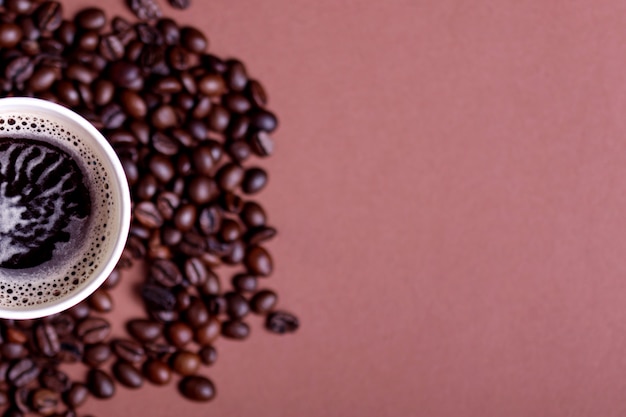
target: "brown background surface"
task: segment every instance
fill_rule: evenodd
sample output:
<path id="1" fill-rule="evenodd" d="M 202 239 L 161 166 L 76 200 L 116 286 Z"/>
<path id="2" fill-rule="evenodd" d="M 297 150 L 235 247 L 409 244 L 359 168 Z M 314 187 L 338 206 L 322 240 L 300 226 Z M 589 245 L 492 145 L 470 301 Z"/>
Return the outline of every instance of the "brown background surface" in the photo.
<path id="1" fill-rule="evenodd" d="M 251 75 L 263 81 L 281 121 L 275 156 L 266 162 L 272 181 L 261 197 L 281 235 L 271 246 L 278 268 L 266 285 L 279 291 L 282 307 L 298 312 L 303 326 L 295 336 L 269 336 L 256 321 L 250 339 L 243 343 L 219 341 L 219 362 L 207 372 L 218 386 L 218 397 L 208 405 L 183 401 L 173 388 L 120 389 L 113 401 L 90 401 L 83 410 L 101 416 L 416 416 L 618 416 L 626 414 L 626 258 L 626 179 L 626 6 L 622 1 L 536 0 L 511 1 L 413 0 L 363 1 L 352 0 L 195 0 L 192 9 L 178 14 L 166 7 L 167 14 L 207 31 L 214 54 L 243 58 Z M 118 322 L 139 309 L 127 290 L 137 275 L 130 274 L 116 296 Z M 96 2 L 66 0 L 67 11 Z M 122 0 L 115 0 L 105 6 L 110 13 L 122 11 Z"/>

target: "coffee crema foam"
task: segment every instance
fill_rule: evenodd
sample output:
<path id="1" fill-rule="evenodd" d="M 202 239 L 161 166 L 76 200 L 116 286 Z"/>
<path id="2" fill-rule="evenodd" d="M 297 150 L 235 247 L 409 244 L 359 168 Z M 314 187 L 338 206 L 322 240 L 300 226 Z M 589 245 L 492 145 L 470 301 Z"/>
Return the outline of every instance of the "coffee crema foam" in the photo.
<path id="1" fill-rule="evenodd" d="M 27 169 L 57 169 L 56 165 L 37 168 L 35 162 L 40 162 L 56 148 L 60 162 L 70 158 L 81 172 L 71 172 L 74 168 L 69 168 L 64 172 L 54 172 L 44 184 L 50 187 L 43 190 L 61 195 L 67 192 L 68 188 L 84 186 L 89 194 L 82 193 L 83 198 L 91 198 L 82 205 L 76 201 L 81 192 L 63 201 L 50 199 L 42 204 L 55 205 L 48 208 L 48 214 L 55 212 L 45 220 L 39 220 L 37 235 L 60 233 L 61 238 L 54 242 L 50 260 L 43 261 L 40 255 L 39 265 L 16 262 L 25 249 L 17 245 L 11 249 L 6 235 L 17 234 L 15 226 L 28 235 L 28 215 L 23 215 L 24 209 L 19 203 L 19 196 L 6 196 L 7 185 L 0 182 L 0 210 L 0 266 L 0 306 L 15 308 L 46 304 L 62 299 L 83 285 L 104 264 L 114 242 L 112 234 L 115 228 L 111 222 L 115 221 L 115 199 L 110 188 L 111 176 L 92 147 L 62 124 L 44 117 L 16 114 L 1 114 L 0 119 L 0 164 L 1 176 L 9 182 L 17 166 Z M 17 151 L 6 144 L 13 143 L 22 145 L 31 142 L 33 149 L 30 154 L 22 149 L 17 160 L 11 162 L 11 167 L 7 169 L 8 153 Z M 30 164 L 23 161 L 29 154 L 31 158 Z M 80 177 L 82 184 L 78 185 L 73 181 Z M 63 220 L 69 220 L 69 224 L 61 224 Z M 21 181 L 16 175 L 15 181 Z"/>

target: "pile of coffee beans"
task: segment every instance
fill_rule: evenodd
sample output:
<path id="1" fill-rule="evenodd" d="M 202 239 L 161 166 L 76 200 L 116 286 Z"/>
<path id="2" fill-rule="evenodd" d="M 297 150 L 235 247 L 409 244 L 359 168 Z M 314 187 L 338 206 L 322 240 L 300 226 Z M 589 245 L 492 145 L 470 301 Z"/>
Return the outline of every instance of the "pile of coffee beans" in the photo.
<path id="1" fill-rule="evenodd" d="M 119 387 L 138 388 L 144 384 L 175 385 L 185 398 L 203 402 L 215 397 L 215 386 L 203 373 L 218 358 L 213 344 L 217 338 L 244 339 L 252 332 L 245 318 L 251 314 L 264 316 L 266 330 L 280 334 L 294 332 L 299 326 L 297 317 L 277 308 L 278 295 L 264 283 L 273 270 L 273 259 L 263 244 L 277 235 L 261 205 L 252 198 L 267 185 L 268 175 L 264 169 L 250 162 L 273 154 L 272 134 L 277 127 L 277 117 L 266 108 L 267 96 L 262 84 L 250 77 L 243 63 L 235 59 L 224 60 L 208 52 L 208 38 L 199 30 L 162 17 L 162 12 L 152 0 L 129 0 L 128 4 L 139 20 L 133 22 L 117 17 L 110 19 L 98 8 L 83 9 L 72 20 L 64 17 L 62 4 L 56 1 L 0 0 L 0 96 L 33 96 L 60 103 L 80 113 L 103 132 L 121 158 L 133 195 L 133 221 L 127 246 L 118 265 L 105 284 L 86 301 L 65 312 L 39 320 L 0 321 L 0 404 L 8 417 L 27 414 L 76 416 L 76 409 L 90 397 L 111 398 Z M 148 271 L 140 291 L 145 304 L 145 317 L 128 318 L 126 338 L 112 338 L 108 314 L 115 306 L 110 291 L 120 282 L 122 270 L 138 260 L 146 263 Z M 74 381 L 62 369 L 65 363 L 84 363 L 85 377 Z M 224 264 L 235 272 L 228 278 L 215 272 Z M 172 7 L 187 8 L 189 1 L 170 0 Z"/>

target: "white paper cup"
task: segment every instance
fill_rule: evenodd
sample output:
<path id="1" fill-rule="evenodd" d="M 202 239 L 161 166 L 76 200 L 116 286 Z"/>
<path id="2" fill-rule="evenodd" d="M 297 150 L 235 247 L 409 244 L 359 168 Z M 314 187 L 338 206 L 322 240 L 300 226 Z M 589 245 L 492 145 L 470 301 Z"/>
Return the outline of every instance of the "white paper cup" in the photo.
<path id="1" fill-rule="evenodd" d="M 93 293 L 108 277 L 116 265 L 123 251 L 129 231 L 131 212 L 130 192 L 123 168 L 113 149 L 99 131 L 84 118 L 64 107 L 47 101 L 31 98 L 2 98 L 0 102 L 0 303 L 0 318 L 15 319 L 29 319 L 51 315 L 72 307 Z M 48 229 L 64 230 L 65 241 L 56 241 L 51 259 L 35 266 L 31 264 L 16 266 L 14 254 L 32 253 L 40 242 L 42 246 L 51 242 L 44 240 Z M 67 177 L 63 172 L 82 172 L 83 184 L 89 191 L 89 201 L 68 203 L 69 198 L 54 198 L 68 195 Z M 57 160 L 74 159 L 79 170 L 59 169 L 47 171 L 45 178 L 42 171 L 51 158 L 47 147 L 40 142 L 62 150 Z M 45 215 L 50 212 L 69 213 L 79 205 L 84 215 L 76 228 L 60 227 L 69 216 Z M 57 208 L 45 211 L 46 206 Z M 23 190 L 16 196 L 15 189 Z M 33 187 L 25 184 L 36 182 Z"/>

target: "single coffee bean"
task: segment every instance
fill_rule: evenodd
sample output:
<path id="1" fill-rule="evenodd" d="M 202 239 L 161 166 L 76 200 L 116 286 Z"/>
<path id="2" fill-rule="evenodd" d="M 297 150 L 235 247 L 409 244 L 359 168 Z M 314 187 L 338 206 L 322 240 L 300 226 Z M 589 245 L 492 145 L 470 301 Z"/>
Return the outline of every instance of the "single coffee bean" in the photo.
<path id="1" fill-rule="evenodd" d="M 215 388 L 212 382 L 208 378 L 201 376 L 186 376 L 179 382 L 179 391 L 187 398 L 196 401 L 208 401 L 214 398 L 215 394 Z"/>
<path id="2" fill-rule="evenodd" d="M 151 117 L 152 125 L 158 129 L 166 129 L 172 127 L 178 123 L 176 114 L 172 106 L 167 105 L 163 105 L 156 109 L 153 113 Z"/>
<path id="3" fill-rule="evenodd" d="M 221 334 L 225 337 L 238 340 L 242 340 L 248 337 L 250 330 L 248 325 L 244 322 L 237 320 L 230 320 L 222 323 Z"/>
<path id="4" fill-rule="evenodd" d="M 137 197 L 141 200 L 150 200 L 155 195 L 158 190 L 159 185 L 155 175 L 147 174 L 140 178 L 136 188 L 136 193 Z"/>
<path id="5" fill-rule="evenodd" d="M 220 105 L 213 105 L 208 117 L 208 127 L 213 131 L 220 133 L 225 131 L 228 126 L 230 122 L 230 114 L 227 109 Z"/>
<path id="6" fill-rule="evenodd" d="M 59 28 L 62 22 L 62 8 L 60 3 L 55 1 L 45 1 L 34 11 L 34 19 L 39 29 L 43 31 L 47 31 L 51 32 Z"/>
<path id="7" fill-rule="evenodd" d="M 13 48 L 19 43 L 22 38 L 22 29 L 16 24 L 7 22 L 0 24 L 0 47 L 5 48 Z"/>
<path id="8" fill-rule="evenodd" d="M 244 242 L 240 239 L 233 242 L 229 243 L 230 247 L 230 251 L 226 255 L 222 256 L 222 261 L 227 264 L 232 265 L 237 265 L 243 261 L 246 253 L 246 246 Z"/>
<path id="9" fill-rule="evenodd" d="M 195 149 L 192 155 L 193 166 L 199 174 L 208 176 L 213 174 L 213 171 L 215 167 L 215 162 L 211 151 L 211 147 L 205 145 L 201 145 Z"/>
<path id="10" fill-rule="evenodd" d="M 31 10 L 33 3 L 31 0 L 5 0 L 4 5 L 7 10 L 19 14 L 26 14 Z"/>
<path id="11" fill-rule="evenodd" d="M 189 0 L 168 0 L 168 2 L 172 7 L 183 10 L 188 8 L 190 5 L 191 1 Z"/>
<path id="12" fill-rule="evenodd" d="M 156 205 L 158 210 L 162 217 L 166 220 L 171 220 L 180 204 L 180 197 L 173 193 L 172 192 L 164 191 L 157 196 Z"/>
<path id="13" fill-rule="evenodd" d="M 141 75 L 140 68 L 136 65 L 128 61 L 119 60 L 112 63 L 109 69 L 109 75 L 112 82 L 117 85 L 121 87 L 127 88 L 131 88 L 135 84 L 136 80 L 140 79 Z"/>
<path id="14" fill-rule="evenodd" d="M 149 310 L 149 314 L 151 318 L 158 322 L 165 323 L 169 323 L 173 322 L 178 321 L 180 316 L 178 312 L 174 310 L 166 311 L 168 310 Z"/>
<path id="15" fill-rule="evenodd" d="M 224 96 L 222 100 L 225 107 L 232 112 L 239 113 L 243 114 L 248 112 L 251 108 L 251 103 L 243 93 L 233 92 Z"/>
<path id="16" fill-rule="evenodd" d="M 84 346 L 82 343 L 71 337 L 66 336 L 60 340 L 60 351 L 57 357 L 61 362 L 70 363 L 75 363 L 81 360 L 83 356 L 84 350 Z"/>
<path id="17" fill-rule="evenodd" d="M 94 82 L 93 89 L 93 95 L 95 104 L 99 106 L 103 106 L 109 103 L 114 95 L 115 87 L 113 83 L 108 80 L 100 79 Z"/>
<path id="18" fill-rule="evenodd" d="M 144 201 L 136 205 L 134 211 L 134 215 L 135 219 L 145 226 L 149 228 L 160 228 L 163 224 L 163 219 L 156 206 L 152 202 L 148 201 Z"/>
<path id="19" fill-rule="evenodd" d="M 261 84 L 256 80 L 249 80 L 246 90 L 246 94 L 253 104 L 258 107 L 263 107 L 267 105 L 267 95 L 265 90 Z"/>
<path id="20" fill-rule="evenodd" d="M 210 96 L 218 96 L 223 94 L 226 90 L 224 79 L 218 74 L 207 74 L 200 78 L 197 82 L 197 86 L 201 93 Z"/>
<path id="21" fill-rule="evenodd" d="M 223 295 L 227 303 L 227 314 L 233 319 L 240 319 L 247 315 L 249 311 L 248 301 L 240 294 L 235 292 L 230 292 Z"/>
<path id="22" fill-rule="evenodd" d="M 170 382 L 171 377 L 171 373 L 170 369 L 167 364 L 157 359 L 150 359 L 144 363 L 143 371 L 144 375 L 148 380 L 156 385 L 165 385 Z"/>
<path id="23" fill-rule="evenodd" d="M 207 128 L 205 124 L 202 120 L 196 119 L 190 119 L 186 125 L 186 129 L 192 136 L 195 140 L 199 141 L 203 141 L 207 138 L 208 132 Z"/>
<path id="24" fill-rule="evenodd" d="M 217 182 L 220 187 L 224 190 L 231 191 L 238 187 L 243 179 L 244 175 L 244 170 L 240 166 L 233 163 L 229 163 L 224 165 L 217 173 Z"/>
<path id="25" fill-rule="evenodd" d="M 153 0 L 127 0 L 127 4 L 131 10 L 139 20 L 154 20 L 160 18 L 162 14 L 161 10 L 157 3 Z"/>
<path id="26" fill-rule="evenodd" d="M 96 344 L 89 345 L 85 348 L 84 355 L 83 359 L 86 364 L 92 367 L 97 367 L 103 363 L 108 360 L 111 355 L 111 350 L 109 345 L 105 343 L 94 343 Z"/>
<path id="27" fill-rule="evenodd" d="M 199 356 L 195 353 L 183 350 L 175 353 L 172 357 L 170 361 L 172 370 L 177 373 L 181 375 L 186 376 L 195 374 L 198 370 L 200 366 L 200 360 Z"/>
<path id="28" fill-rule="evenodd" d="M 191 296 L 185 287 L 181 286 L 173 289 L 172 291 L 175 296 L 176 300 L 176 304 L 175 308 L 177 311 L 181 311 L 185 310 L 190 306 L 191 300 Z"/>
<path id="29" fill-rule="evenodd" d="M 256 291 L 257 287 L 257 279 L 255 276 L 247 274 L 238 274 L 233 277 L 232 282 L 233 287 L 238 291 L 243 292 L 252 292 Z"/>
<path id="30" fill-rule="evenodd" d="M 244 204 L 244 205 L 240 214 L 240 218 L 247 227 L 252 228 L 264 226 L 266 224 L 267 218 L 264 209 L 258 204 L 254 202 L 248 202 Z"/>
<path id="31" fill-rule="evenodd" d="M 254 295 L 250 302 L 250 306 L 252 310 L 256 313 L 261 314 L 266 314 L 273 310 L 277 303 L 278 298 L 276 292 L 269 290 L 261 290 Z"/>
<path id="32" fill-rule="evenodd" d="M 102 9 L 95 8 L 89 7 L 91 8 L 86 8 L 77 13 L 75 20 L 77 26 L 83 29 L 92 30 L 98 30 L 104 27 L 106 23 L 106 17 Z"/>
<path id="33" fill-rule="evenodd" d="M 158 131 L 152 135 L 151 140 L 152 147 L 158 152 L 163 155 L 172 156 L 176 155 L 179 151 L 180 147 L 179 143 L 174 139 L 163 133 Z"/>
<path id="34" fill-rule="evenodd" d="M 73 332 L 75 325 L 75 320 L 70 314 L 66 313 L 61 313 L 52 318 L 51 324 L 59 337 L 62 337 L 70 334 Z"/>
<path id="35" fill-rule="evenodd" d="M 184 347 L 188 343 L 193 339 L 193 331 L 191 327 L 187 324 L 183 322 L 179 322 L 177 323 L 173 323 L 167 327 L 166 332 L 166 336 L 169 341 L 174 345 L 180 348 Z"/>
<path id="36" fill-rule="evenodd" d="M 175 170 L 173 165 L 171 161 L 167 156 L 159 154 L 155 154 L 150 158 L 149 165 L 150 170 L 155 177 L 162 183 L 167 183 L 173 178 L 175 174 Z"/>
<path id="37" fill-rule="evenodd" d="M 184 274 L 186 279 L 191 285 L 196 286 L 201 284 L 205 282 L 208 278 L 208 272 L 204 264 L 199 258 L 192 257 L 186 259 L 184 265 Z"/>
<path id="38" fill-rule="evenodd" d="M 198 285 L 198 290 L 204 295 L 209 295 L 214 296 L 220 294 L 221 291 L 220 286 L 220 282 L 217 276 L 211 271 L 207 270 L 208 274 L 207 273 L 207 278 L 205 282 Z"/>
<path id="39" fill-rule="evenodd" d="M 180 30 L 177 23 L 173 20 L 168 18 L 163 18 L 158 21 L 156 26 L 159 31 L 163 37 L 164 42 L 169 45 L 178 44 L 180 39 Z M 171 0 L 169 1 L 187 2 L 188 5 L 191 0 Z"/>
<path id="40" fill-rule="evenodd" d="M 30 396 L 30 400 L 31 408 L 38 413 L 42 415 L 49 415 L 53 413 L 56 409 L 59 402 L 59 397 L 58 393 L 48 389 L 44 388 L 40 388 L 33 391 Z"/>
<path id="41" fill-rule="evenodd" d="M 236 240 L 241 236 L 242 232 L 241 225 L 240 227 L 239 223 L 231 219 L 223 219 L 220 230 L 220 237 L 223 241 L 228 242 L 232 242 Z"/>
<path id="42" fill-rule="evenodd" d="M 126 362 L 122 361 L 118 361 L 112 366 L 113 373 L 117 380 L 123 385 L 130 388 L 140 388 L 143 384 L 143 378 L 140 372 L 132 365 Z"/>
<path id="43" fill-rule="evenodd" d="M 102 288 L 97 290 L 88 298 L 88 302 L 91 308 L 95 311 L 102 313 L 108 312 L 112 311 L 113 307 L 113 301 L 109 292 Z"/>
<path id="44" fill-rule="evenodd" d="M 189 306 L 186 309 L 185 314 L 186 322 L 194 328 L 202 326 L 208 322 L 210 317 L 207 309 L 204 304 L 199 298 L 194 298 L 190 300 Z"/>
<path id="45" fill-rule="evenodd" d="M 143 299 L 152 309 L 169 311 L 175 308 L 176 302 L 176 298 L 168 289 L 158 285 L 145 284 L 142 286 L 141 295 Z"/>
<path id="46" fill-rule="evenodd" d="M 138 343 L 132 340 L 128 339 L 116 339 L 111 344 L 113 352 L 115 353 L 117 357 L 128 362 L 134 363 L 141 362 L 146 356 L 144 348 Z"/>
<path id="47" fill-rule="evenodd" d="M 64 396 L 64 401 L 68 406 L 72 408 L 76 408 L 83 404 L 88 398 L 89 392 L 85 384 L 78 382 L 74 382 Z"/>
<path id="48" fill-rule="evenodd" d="M 15 23 L 19 24 L 23 34 L 23 39 L 36 40 L 41 37 L 41 29 L 37 25 L 32 17 L 23 15 L 16 19 Z"/>
<path id="49" fill-rule="evenodd" d="M 195 53 L 202 53 L 207 48 L 208 42 L 204 34 L 197 29 L 192 27 L 186 27 L 181 30 L 181 44 L 188 50 Z"/>
<path id="50" fill-rule="evenodd" d="M 51 390 L 58 393 L 67 391 L 71 385 L 71 381 L 68 375 L 61 371 L 57 369 L 53 368 L 45 368 L 41 373 L 39 377 L 42 386 Z"/>
<path id="51" fill-rule="evenodd" d="M 275 115 L 267 110 L 261 109 L 257 109 L 250 114 L 251 121 L 251 125 L 255 127 L 256 129 L 261 130 L 272 133 L 276 129 L 278 125 L 278 121 Z"/>
<path id="52" fill-rule="evenodd" d="M 250 157 L 251 153 L 250 145 L 246 142 L 242 140 L 235 140 L 227 143 L 226 148 L 227 153 L 230 155 L 233 160 L 239 163 L 243 162 Z"/>
<path id="53" fill-rule="evenodd" d="M 212 346 L 203 346 L 198 352 L 198 354 L 203 364 L 207 365 L 208 366 L 212 365 L 216 362 L 217 358 L 217 353 L 216 349 Z"/>
<path id="54" fill-rule="evenodd" d="M 266 328 L 273 333 L 282 334 L 295 332 L 299 326 L 299 321 L 296 316 L 290 313 L 282 311 L 274 311 L 267 316 L 265 324 Z"/>
<path id="55" fill-rule="evenodd" d="M 125 90 L 120 93 L 120 98 L 122 106 L 127 113 L 132 117 L 137 118 L 142 118 L 146 116 L 147 112 L 147 106 L 141 95 L 134 91 L 130 90 Z"/>
<path id="56" fill-rule="evenodd" d="M 24 344 L 28 339 L 26 334 L 24 331 L 14 327 L 5 327 L 5 337 L 7 342 L 11 343 Z"/>
<path id="57" fill-rule="evenodd" d="M 92 52 L 96 50 L 99 44 L 100 39 L 98 33 L 95 31 L 86 31 L 81 33 L 78 37 L 77 43 L 79 49 L 85 52 Z M 84 59 L 85 62 L 92 58 L 88 55 L 80 55 L 88 59 Z"/>
<path id="58" fill-rule="evenodd" d="M 178 250 L 185 255 L 192 257 L 199 257 L 204 255 L 208 249 L 207 245 L 207 241 L 201 236 L 192 232 L 188 232 L 183 235 L 182 241 L 178 244 Z"/>
<path id="59" fill-rule="evenodd" d="M 101 342 L 109 335 L 111 329 L 110 327 L 110 323 L 104 319 L 93 317 L 91 318 L 87 318 L 77 324 L 76 329 L 76 336 L 80 338 L 85 343 L 91 344 Z"/>
<path id="60" fill-rule="evenodd" d="M 220 203 L 223 208 L 226 212 L 235 214 L 239 214 L 243 208 L 244 203 L 242 199 L 236 194 L 232 192 L 227 191 L 222 194 Z"/>
<path id="61" fill-rule="evenodd" d="M 168 245 L 168 247 L 173 247 L 177 245 L 181 242 L 183 234 L 179 230 L 169 226 L 167 226 L 162 229 L 161 234 L 161 238 L 164 245 Z"/>
<path id="62" fill-rule="evenodd" d="M 39 323 L 34 329 L 35 343 L 39 351 L 46 357 L 52 357 L 59 353 L 60 349 L 60 344 L 57 332 L 51 324 L 47 323 Z"/>
<path id="63" fill-rule="evenodd" d="M 9 360 L 20 359 L 26 357 L 29 353 L 27 348 L 23 345 L 18 343 L 3 343 L 0 347 L 0 353 L 3 358 Z"/>
<path id="64" fill-rule="evenodd" d="M 209 319 L 206 323 L 199 327 L 194 330 L 194 339 L 199 345 L 203 346 L 212 344 L 220 334 L 221 324 L 217 318 L 214 317 Z"/>
<path id="65" fill-rule="evenodd" d="M 227 62 L 227 68 L 226 72 L 225 77 L 226 82 L 229 88 L 234 91 L 243 91 L 248 83 L 248 78 L 247 73 L 245 67 L 243 63 L 234 59 Z"/>
<path id="66" fill-rule="evenodd" d="M 242 183 L 242 190 L 247 194 L 254 194 L 258 192 L 264 188 L 267 183 L 268 178 L 266 171 L 257 167 L 253 167 L 246 170 Z"/>
<path id="67" fill-rule="evenodd" d="M 25 386 L 38 377 L 40 370 L 36 363 L 31 358 L 23 358 L 9 367 L 7 374 L 7 379 L 9 383 L 16 387 L 20 387 Z"/>
<path id="68" fill-rule="evenodd" d="M 195 205 L 191 204 L 184 204 L 177 209 L 173 219 L 176 228 L 184 232 L 190 230 L 194 225 L 196 221 L 197 215 L 197 210 Z"/>
<path id="69" fill-rule="evenodd" d="M 182 274 L 177 266 L 174 262 L 167 260 L 158 260 L 153 262 L 150 268 L 150 277 L 159 284 L 168 288 L 172 287 L 181 283 L 183 279 Z"/>
<path id="70" fill-rule="evenodd" d="M 32 75 L 34 71 L 34 66 L 33 62 L 31 58 L 27 56 L 18 56 L 10 61 L 6 66 L 5 71 L 5 77 L 10 80 L 14 81 L 16 83 L 20 84 L 28 80 Z"/>
<path id="71" fill-rule="evenodd" d="M 213 180 L 208 177 L 204 176 L 195 176 L 191 181 L 188 186 L 188 195 L 192 202 L 198 205 L 202 205 L 207 203 L 217 196 L 219 193 L 217 186 Z"/>
<path id="72" fill-rule="evenodd" d="M 207 236 L 216 233 L 220 229 L 222 220 L 222 211 L 219 207 L 215 206 L 209 206 L 202 209 L 199 216 L 198 221 L 198 225 L 201 232 Z"/>
<path id="73" fill-rule="evenodd" d="M 246 235 L 245 241 L 250 245 L 258 245 L 262 243 L 271 239 L 276 236 L 277 232 L 275 228 L 265 226 L 261 226 L 250 230 Z"/>
<path id="74" fill-rule="evenodd" d="M 272 259 L 269 253 L 262 247 L 258 246 L 255 246 L 248 249 L 245 255 L 245 264 L 248 269 L 253 275 L 262 276 L 267 276 L 271 274 L 273 267 Z"/>
<path id="75" fill-rule="evenodd" d="M 179 71 L 184 71 L 189 68 L 191 59 L 189 51 L 180 46 L 175 45 L 168 48 L 167 55 L 167 62 L 169 66 Z"/>
<path id="76" fill-rule="evenodd" d="M 274 143 L 272 139 L 268 133 L 264 131 L 258 131 L 251 136 L 249 140 L 250 148 L 257 156 L 264 157 L 270 156 L 273 152 L 274 148 Z"/>
<path id="77" fill-rule="evenodd" d="M 156 340 L 162 333 L 162 328 L 160 324 L 153 321 L 142 319 L 135 319 L 130 321 L 129 321 L 127 326 L 130 334 L 136 339 L 141 342 L 148 342 Z"/>
<path id="78" fill-rule="evenodd" d="M 115 393 L 115 385 L 113 379 L 105 372 L 99 369 L 93 369 L 88 372 L 87 379 L 87 384 L 92 395 L 98 398 L 104 399 L 112 397 Z"/>
<path id="79" fill-rule="evenodd" d="M 198 120 L 206 118 L 210 113 L 212 105 L 211 101 L 209 97 L 200 97 L 192 110 L 192 117 Z"/>

